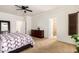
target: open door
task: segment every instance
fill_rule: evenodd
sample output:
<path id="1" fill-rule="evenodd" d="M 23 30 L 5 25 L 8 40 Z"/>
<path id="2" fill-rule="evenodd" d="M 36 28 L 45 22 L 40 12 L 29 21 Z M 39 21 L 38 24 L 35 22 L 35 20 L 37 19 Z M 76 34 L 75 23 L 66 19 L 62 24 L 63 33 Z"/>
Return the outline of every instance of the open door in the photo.
<path id="1" fill-rule="evenodd" d="M 69 33 L 68 31 L 69 35 L 78 34 L 78 14 L 76 13 L 72 13 L 74 14 L 69 14 L 69 23 L 68 28 L 69 26 Z"/>

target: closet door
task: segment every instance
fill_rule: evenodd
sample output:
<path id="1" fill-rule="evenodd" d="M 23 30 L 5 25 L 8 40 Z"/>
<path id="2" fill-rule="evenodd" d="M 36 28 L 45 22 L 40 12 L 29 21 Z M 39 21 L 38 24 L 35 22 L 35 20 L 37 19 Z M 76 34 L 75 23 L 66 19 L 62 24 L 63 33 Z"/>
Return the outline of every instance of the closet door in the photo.
<path id="1" fill-rule="evenodd" d="M 69 14 L 69 35 L 78 34 L 78 14 L 76 13 L 72 13 L 74 14 Z"/>

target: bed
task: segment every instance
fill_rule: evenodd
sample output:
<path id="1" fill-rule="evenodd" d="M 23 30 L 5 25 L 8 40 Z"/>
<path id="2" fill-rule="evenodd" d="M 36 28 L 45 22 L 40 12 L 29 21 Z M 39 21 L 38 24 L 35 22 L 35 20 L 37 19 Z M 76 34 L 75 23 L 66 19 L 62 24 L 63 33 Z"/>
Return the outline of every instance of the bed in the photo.
<path id="1" fill-rule="evenodd" d="M 15 33 L 6 33 L 0 34 L 0 52 L 3 53 L 9 53 L 20 52 L 21 49 L 21 51 L 29 47 L 33 47 L 34 43 L 34 42 L 31 36 L 30 36 L 26 34 L 18 33 L 19 32 Z"/>

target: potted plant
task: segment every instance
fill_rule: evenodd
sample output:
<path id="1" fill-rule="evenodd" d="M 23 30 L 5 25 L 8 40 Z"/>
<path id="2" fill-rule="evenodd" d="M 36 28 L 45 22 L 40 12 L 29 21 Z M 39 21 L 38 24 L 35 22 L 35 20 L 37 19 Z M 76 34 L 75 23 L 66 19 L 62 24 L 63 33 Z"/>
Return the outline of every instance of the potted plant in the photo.
<path id="1" fill-rule="evenodd" d="M 79 35 L 72 35 L 71 38 L 73 38 L 76 44 L 76 47 L 77 51 L 75 52 L 79 52 Z"/>

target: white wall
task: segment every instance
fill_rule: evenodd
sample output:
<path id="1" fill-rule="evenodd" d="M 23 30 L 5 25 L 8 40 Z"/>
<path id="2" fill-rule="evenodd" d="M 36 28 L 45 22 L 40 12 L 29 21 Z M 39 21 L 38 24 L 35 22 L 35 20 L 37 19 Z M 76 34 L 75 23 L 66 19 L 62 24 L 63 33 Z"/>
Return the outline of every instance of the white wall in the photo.
<path id="1" fill-rule="evenodd" d="M 25 17 L 26 25 L 25 24 L 26 28 L 26 32 L 27 34 L 31 34 L 31 20 L 32 20 L 31 16 L 26 15 Z"/>
<path id="2" fill-rule="evenodd" d="M 16 32 L 25 33 L 25 22 L 22 20 L 18 20 L 17 19 L 16 24 L 15 28 L 16 26 Z"/>
<path id="3" fill-rule="evenodd" d="M 37 29 L 39 26 L 41 30 L 44 30 L 44 35 L 47 39 L 48 36 L 48 33 L 49 29 L 48 31 L 49 27 L 49 23 L 48 16 L 44 14 L 44 16 L 42 13 L 41 15 L 37 15 L 32 17 L 32 29 Z"/>
<path id="4" fill-rule="evenodd" d="M 50 19 L 55 18 L 56 18 L 57 26 L 57 34 L 58 40 L 65 42 L 74 44 L 74 42 L 68 35 L 68 14 L 73 13 L 79 10 L 78 6 L 64 6 L 58 9 L 53 10 L 45 12 L 46 13 L 41 13 L 37 15 L 34 15 L 32 18 L 32 28 L 35 29 L 39 26 L 42 30 L 43 28 L 45 32 L 45 37 L 50 37 L 51 33 L 50 35 L 51 31 L 50 28 L 51 30 L 50 26 L 50 22 L 51 24 Z"/>
<path id="5" fill-rule="evenodd" d="M 25 33 L 25 22 L 24 24 L 25 20 L 24 22 L 24 17 L 14 15 L 2 12 L 0 12 L 0 20 L 3 20 L 10 21 L 10 23 L 11 27 L 10 25 L 11 29 L 10 27 L 12 33 L 17 31 L 17 29 L 15 28 L 19 27 L 19 24 L 17 27 L 16 22 L 18 21 L 22 21 L 23 23 L 21 27 L 20 27 L 20 31 L 21 33 Z"/>

